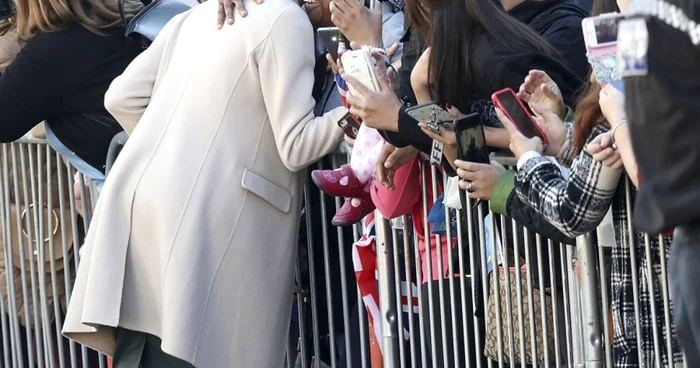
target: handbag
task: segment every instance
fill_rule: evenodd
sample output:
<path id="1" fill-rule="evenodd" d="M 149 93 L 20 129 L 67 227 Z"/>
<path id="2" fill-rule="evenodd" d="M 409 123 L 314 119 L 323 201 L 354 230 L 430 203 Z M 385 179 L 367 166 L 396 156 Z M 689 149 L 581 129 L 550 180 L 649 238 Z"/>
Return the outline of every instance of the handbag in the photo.
<path id="1" fill-rule="evenodd" d="M 496 278 L 492 275 L 489 282 L 490 292 L 487 304 L 487 323 L 484 353 L 491 360 L 510 363 L 509 345 L 510 339 L 508 328 L 508 318 L 507 289 L 510 293 L 510 306 L 513 311 L 511 321 L 513 328 L 514 363 L 536 364 L 545 364 L 544 350 L 545 342 L 547 343 L 550 363 L 556 363 L 556 348 L 554 344 L 554 338 L 552 298 L 548 292 L 532 288 L 533 309 L 534 314 L 536 359 L 533 359 L 532 352 L 533 344 L 531 330 L 529 295 L 528 284 L 530 280 L 527 276 L 527 266 L 523 265 L 518 268 L 510 267 L 508 274 L 510 283 L 506 284 L 506 274 L 503 267 L 499 265 L 498 279 L 499 291 L 496 290 Z M 522 311 L 524 330 L 525 357 L 521 357 L 521 349 L 519 315 L 521 309 L 518 305 L 522 305 Z M 503 353 L 503 357 L 498 355 L 498 318 L 501 318 Z M 544 332 L 541 310 L 541 300 L 544 296 L 545 300 L 547 328 Z M 497 314 L 496 292 L 500 293 L 500 310 Z M 522 291 L 522 299 L 518 299 L 517 289 L 519 286 Z M 520 285 L 516 284 L 516 275 L 520 271 Z"/>
<path id="2" fill-rule="evenodd" d="M 169 21 L 177 15 L 187 11 L 192 7 L 177 0 L 156 0 L 152 2 L 139 11 L 133 18 L 127 20 L 124 7 L 124 0 L 119 0 L 118 4 L 121 17 L 126 29 L 125 32 L 126 37 L 138 39 L 141 43 L 145 50 L 154 40 Z"/>
<path id="3" fill-rule="evenodd" d="M 10 175 L 9 186 L 10 198 L 0 197 L 4 201 L 9 204 L 9 220 L 6 212 L 0 213 L 1 224 L 0 229 L 0 281 L 0 300 L 9 312 L 10 300 L 14 300 L 17 315 L 22 325 L 31 328 L 35 327 L 35 311 L 44 310 L 35 305 L 34 295 L 40 297 L 41 283 L 46 293 L 45 306 L 50 319 L 54 317 L 54 303 L 59 302 L 65 309 L 66 303 L 65 276 L 64 268 L 70 265 L 74 251 L 74 228 L 80 233 L 82 228 L 78 218 L 73 219 L 69 205 L 70 178 L 64 177 L 64 210 L 59 209 L 58 170 L 65 172 L 66 168 L 62 161 L 53 161 L 45 162 L 35 171 L 45 173 L 50 172 L 52 185 L 44 194 L 44 202 L 49 194 L 52 198 L 53 207 L 50 211 L 45 202 L 41 204 L 33 202 L 25 204 L 23 190 L 19 189 L 20 195 L 18 199 L 14 197 L 15 187 L 22 188 L 24 173 L 20 172 L 16 181 Z M 22 281 L 23 271 L 27 289 L 26 306 Z M 39 258 L 40 252 L 43 252 L 43 264 Z M 75 278 L 75 272 L 69 272 L 71 278 Z M 28 181 L 31 173 L 27 171 L 26 176 Z M 39 240 L 40 222 L 42 235 Z M 54 281 L 56 285 L 55 296 L 53 286 Z M 11 289 L 7 281 L 13 282 Z M 13 172 L 11 163 L 8 171 Z M 32 270 L 35 277 L 30 277 Z M 30 201 L 34 199 L 30 193 Z M 11 254 L 4 255 L 9 250 Z"/>

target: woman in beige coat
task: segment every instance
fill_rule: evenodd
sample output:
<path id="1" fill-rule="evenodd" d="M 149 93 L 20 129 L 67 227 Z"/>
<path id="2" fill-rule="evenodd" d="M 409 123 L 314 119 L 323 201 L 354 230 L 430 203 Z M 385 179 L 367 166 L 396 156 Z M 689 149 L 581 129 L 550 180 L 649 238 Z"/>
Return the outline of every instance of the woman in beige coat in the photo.
<path id="1" fill-rule="evenodd" d="M 342 107 L 315 119 L 313 114 L 314 50 L 313 31 L 306 14 L 293 0 L 265 0 L 263 5 L 248 6 L 248 16 L 221 30 L 211 24 L 217 13 L 217 2 L 207 2 L 173 19 L 154 42 L 112 85 L 105 98 L 107 108 L 131 136 L 103 189 L 89 233 L 63 332 L 66 336 L 112 356 L 116 351 L 115 328 L 122 333 L 146 333 L 146 346 L 156 340 L 166 355 L 199 367 L 277 368 L 282 365 L 291 307 L 296 239 L 305 167 L 335 149 L 343 136 L 336 123 L 345 112 Z M 143 362 L 144 367 L 175 365 Z"/>

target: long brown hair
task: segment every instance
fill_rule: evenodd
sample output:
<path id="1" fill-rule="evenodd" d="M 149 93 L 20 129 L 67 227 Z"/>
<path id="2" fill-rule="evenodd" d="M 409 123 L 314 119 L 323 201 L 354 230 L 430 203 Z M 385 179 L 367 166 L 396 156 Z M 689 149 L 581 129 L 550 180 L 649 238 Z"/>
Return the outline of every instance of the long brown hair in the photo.
<path id="1" fill-rule="evenodd" d="M 577 153 L 581 151 L 586 143 L 588 137 L 597 124 L 605 123 L 605 119 L 600 108 L 599 101 L 599 95 L 602 88 L 596 83 L 591 82 L 591 72 L 582 90 L 581 97 L 578 102 L 575 113 L 573 140 L 574 145 L 577 149 Z M 595 0 L 593 4 L 593 15 L 598 15 L 613 12 L 620 12 L 615 0 Z"/>
<path id="2" fill-rule="evenodd" d="M 418 30 L 424 40 L 428 41 L 430 28 L 430 12 L 422 5 L 420 0 L 405 0 L 404 5 L 404 12 L 410 26 Z"/>
<path id="3" fill-rule="evenodd" d="M 69 25 L 77 23 L 94 33 L 101 34 L 101 31 L 118 25 L 122 22 L 116 0 L 16 0 L 16 22 L 21 40 L 26 40 L 41 32 L 54 32 L 62 30 Z M 125 0 L 125 13 L 134 15 L 142 5 L 136 0 Z"/>
<path id="4" fill-rule="evenodd" d="M 599 95 L 602 88 L 598 83 L 592 83 L 588 82 L 576 107 L 574 124 L 573 141 L 578 153 L 582 150 L 588 137 L 596 125 L 606 122 L 599 104 Z"/>

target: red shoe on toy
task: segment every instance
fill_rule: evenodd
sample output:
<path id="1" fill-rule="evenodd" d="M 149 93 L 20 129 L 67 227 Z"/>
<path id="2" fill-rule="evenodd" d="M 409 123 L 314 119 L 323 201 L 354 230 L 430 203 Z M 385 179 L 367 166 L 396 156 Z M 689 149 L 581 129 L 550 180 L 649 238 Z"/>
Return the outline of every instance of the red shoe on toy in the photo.
<path id="1" fill-rule="evenodd" d="M 332 220 L 332 224 L 339 227 L 352 225 L 360 221 L 369 214 L 374 211 L 376 207 L 373 202 L 369 193 L 365 193 L 359 198 L 345 198 L 345 201 L 343 205 L 336 213 Z"/>
<path id="2" fill-rule="evenodd" d="M 342 165 L 339 169 L 333 170 L 314 170 L 311 174 L 311 178 L 318 188 L 327 194 L 332 196 L 353 197 L 362 197 L 363 195 L 366 184 L 362 183 L 359 181 L 349 165 Z"/>

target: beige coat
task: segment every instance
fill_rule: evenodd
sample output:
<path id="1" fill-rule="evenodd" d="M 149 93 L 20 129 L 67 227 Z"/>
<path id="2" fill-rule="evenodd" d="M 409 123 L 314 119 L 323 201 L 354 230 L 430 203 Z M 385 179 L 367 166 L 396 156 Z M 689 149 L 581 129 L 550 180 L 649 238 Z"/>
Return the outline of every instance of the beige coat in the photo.
<path id="1" fill-rule="evenodd" d="M 303 11 L 292 0 L 265 0 L 264 5 L 248 4 L 249 16 L 218 32 L 216 26 L 217 1 L 209 1 L 172 20 L 150 48 L 140 55 L 112 85 L 106 96 L 106 107 L 131 135 L 103 189 L 89 233 L 63 331 L 66 336 L 110 355 L 114 352 L 113 326 L 118 326 L 159 336 L 165 352 L 200 367 L 278 368 L 283 364 L 291 307 L 296 242 L 305 167 L 332 151 L 343 137 L 336 123 L 343 114 L 341 107 L 317 119 L 313 116 L 314 44 L 312 27 Z"/>

